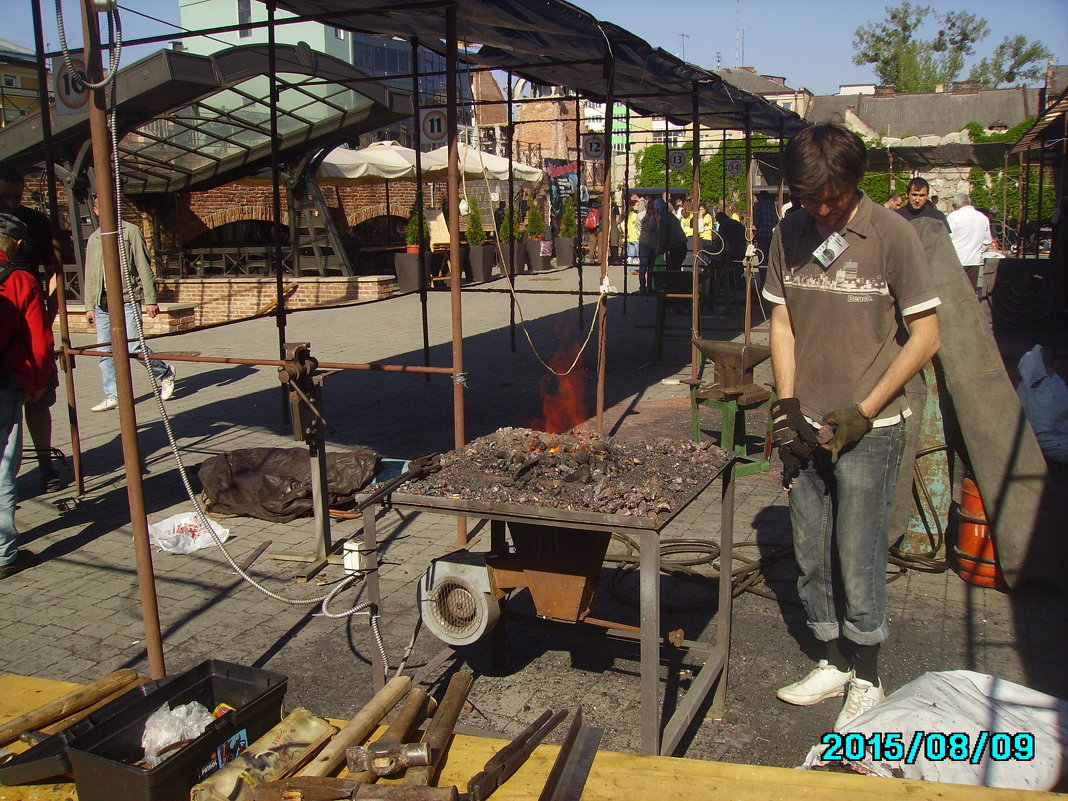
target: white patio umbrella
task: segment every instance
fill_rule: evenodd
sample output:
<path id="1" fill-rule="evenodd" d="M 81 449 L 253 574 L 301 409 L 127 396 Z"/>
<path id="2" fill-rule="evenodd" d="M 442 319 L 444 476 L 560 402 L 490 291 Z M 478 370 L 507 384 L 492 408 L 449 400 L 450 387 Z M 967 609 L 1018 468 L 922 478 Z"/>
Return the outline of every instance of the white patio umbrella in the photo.
<path id="1" fill-rule="evenodd" d="M 460 170 L 465 178 L 485 178 L 498 181 L 508 181 L 508 159 L 461 143 L 458 144 Z M 424 180 L 446 180 L 448 173 L 448 149 L 446 145 L 424 155 L 422 162 Z M 537 168 L 513 161 L 512 172 L 515 180 L 527 182 L 539 182 L 544 176 L 544 172 Z"/>
<path id="2" fill-rule="evenodd" d="M 316 174 L 320 186 L 347 186 L 387 182 L 393 180 L 415 180 L 415 151 L 392 141 L 375 142 L 356 151 L 343 147 L 335 148 L 325 156 Z M 255 174 L 238 179 L 236 183 L 252 186 L 271 185 L 271 170 L 262 170 Z"/>
<path id="3" fill-rule="evenodd" d="M 324 158 L 317 173 L 319 185 L 330 186 L 341 186 L 397 180 L 415 180 L 415 151 L 392 141 L 374 142 L 358 151 L 340 147 L 333 150 Z"/>

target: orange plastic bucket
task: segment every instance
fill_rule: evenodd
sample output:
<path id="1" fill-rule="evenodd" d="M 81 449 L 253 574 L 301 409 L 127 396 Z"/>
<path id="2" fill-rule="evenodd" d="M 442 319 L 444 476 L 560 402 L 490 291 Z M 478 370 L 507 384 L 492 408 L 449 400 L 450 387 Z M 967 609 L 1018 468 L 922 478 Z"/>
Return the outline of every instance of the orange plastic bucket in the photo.
<path id="1" fill-rule="evenodd" d="M 958 574 L 964 580 L 975 585 L 989 588 L 1004 589 L 1005 584 L 1002 572 L 997 560 L 996 547 L 991 535 L 981 497 L 974 481 L 967 477 L 963 479 L 957 543 L 953 549 Z"/>

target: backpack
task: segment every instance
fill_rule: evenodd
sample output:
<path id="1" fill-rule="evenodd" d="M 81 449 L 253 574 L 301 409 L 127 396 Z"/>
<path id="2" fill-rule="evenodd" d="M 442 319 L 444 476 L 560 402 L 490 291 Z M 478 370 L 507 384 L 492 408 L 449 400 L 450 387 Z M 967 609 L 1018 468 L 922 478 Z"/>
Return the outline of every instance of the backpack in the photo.
<path id="1" fill-rule="evenodd" d="M 592 231 L 597 230 L 600 223 L 600 212 L 595 208 L 590 208 L 587 214 L 586 221 L 586 229 Z"/>

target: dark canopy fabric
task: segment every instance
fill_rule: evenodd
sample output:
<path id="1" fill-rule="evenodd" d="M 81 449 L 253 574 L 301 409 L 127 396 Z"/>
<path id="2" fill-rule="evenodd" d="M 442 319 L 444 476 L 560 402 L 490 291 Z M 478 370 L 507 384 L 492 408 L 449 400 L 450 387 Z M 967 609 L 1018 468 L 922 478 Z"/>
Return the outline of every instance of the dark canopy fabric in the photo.
<path id="1" fill-rule="evenodd" d="M 614 68 L 613 97 L 642 114 L 666 117 L 676 122 L 689 122 L 693 113 L 693 94 L 696 89 L 700 124 L 717 129 L 744 129 L 747 111 L 752 129 L 771 135 L 792 135 L 808 124 L 796 114 L 732 86 L 712 72 L 683 61 L 614 24 L 602 21 L 564 0 L 452 0 L 457 13 L 457 32 L 460 43 L 472 48 L 464 58 L 475 65 L 511 71 L 531 81 L 567 87 L 591 99 L 602 101 L 607 97 L 609 60 Z M 409 0 L 280 0 L 279 5 L 301 16 L 328 16 L 328 24 L 368 33 L 418 39 L 421 45 L 442 52 L 447 3 L 431 4 L 414 3 Z"/>

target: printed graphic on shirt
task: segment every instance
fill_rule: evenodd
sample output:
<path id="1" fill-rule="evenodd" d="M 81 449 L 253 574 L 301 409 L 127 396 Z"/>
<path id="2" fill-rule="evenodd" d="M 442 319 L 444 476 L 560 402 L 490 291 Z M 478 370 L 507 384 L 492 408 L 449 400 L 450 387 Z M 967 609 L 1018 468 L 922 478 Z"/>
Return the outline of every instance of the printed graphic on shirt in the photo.
<path id="1" fill-rule="evenodd" d="M 851 295 L 847 302 L 867 302 L 873 299 L 869 295 L 889 295 L 889 288 L 883 277 L 863 277 L 859 275 L 858 263 L 852 260 L 848 260 L 839 265 L 834 265 L 825 272 L 821 270 L 804 269 L 809 265 L 785 271 L 784 284 L 797 289 L 813 289 Z"/>

